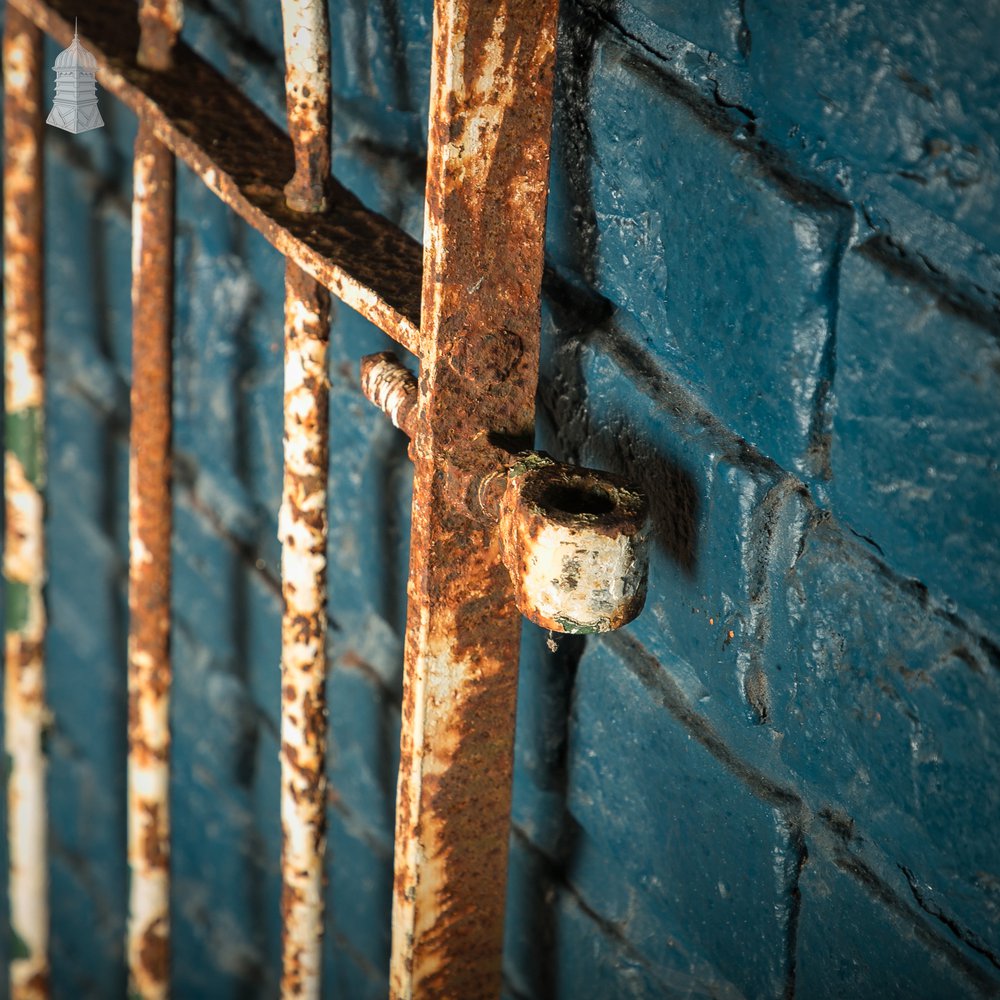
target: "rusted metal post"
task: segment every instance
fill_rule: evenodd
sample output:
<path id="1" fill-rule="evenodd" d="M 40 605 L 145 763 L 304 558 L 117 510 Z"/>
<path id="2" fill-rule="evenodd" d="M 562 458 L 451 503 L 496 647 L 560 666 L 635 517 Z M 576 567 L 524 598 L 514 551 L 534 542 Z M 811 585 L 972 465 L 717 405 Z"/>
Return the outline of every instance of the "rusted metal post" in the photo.
<path id="1" fill-rule="evenodd" d="M 169 977 L 169 804 L 170 586 L 171 564 L 171 347 L 174 163 L 171 153 L 154 137 L 148 124 L 141 120 L 135 146 L 133 224 L 133 369 L 131 394 L 130 497 L 128 852 L 131 876 L 128 949 L 131 989 L 145 1000 L 167 996 Z"/>
<path id="2" fill-rule="evenodd" d="M 329 293 L 291 260 L 285 260 L 284 481 L 278 533 L 282 544 L 282 588 L 284 607 L 282 626 L 281 807 L 282 839 L 282 998 L 319 998 L 321 983 L 326 805 L 326 608 L 327 486 L 329 443 L 327 353 L 329 337 Z M 286 66 L 286 95 L 289 131 L 294 145 L 296 171 L 284 190 L 288 207 L 302 213 L 320 213 L 326 208 L 325 187 L 329 173 L 329 45 L 326 5 L 322 0 L 282 0 Z"/>
<path id="3" fill-rule="evenodd" d="M 170 869 L 169 757 L 170 751 L 169 705 L 172 670 L 170 657 L 172 320 L 173 316 L 174 157 L 156 137 L 148 120 L 140 118 L 134 153 L 132 249 L 132 301 L 133 315 L 129 502 L 129 591 L 127 824 L 130 878 L 127 950 L 130 994 L 148 1000 L 163 1000 L 169 993 L 170 939 L 169 887 Z M 180 4 L 145 0 L 138 11 L 142 31 L 138 60 L 150 68 L 169 68 L 170 50 L 180 26 Z"/>
<path id="4" fill-rule="evenodd" d="M 455 500 L 440 467 L 474 465 L 491 432 L 523 449 L 532 447 L 537 377 L 544 225 L 548 175 L 557 0 L 435 0 L 422 303 L 420 393 L 414 451 L 415 465 L 400 771 L 397 804 L 391 976 L 393 998 L 495 997 L 499 996 L 520 620 L 509 576 L 501 560 L 499 530 L 471 520 Z"/>
<path id="5" fill-rule="evenodd" d="M 8 3 L 3 43 L 4 109 L 4 245 L 5 543 L 3 564 L 6 614 L 4 698 L 5 744 L 7 767 L 10 929 L 10 994 L 13 1000 L 39 1000 L 49 993 L 46 771 L 43 737 L 47 714 L 44 699 L 44 658 L 45 612 L 43 594 L 45 575 L 43 526 L 45 461 L 44 438 L 44 346 L 42 250 L 43 208 L 42 175 L 42 33 Z"/>

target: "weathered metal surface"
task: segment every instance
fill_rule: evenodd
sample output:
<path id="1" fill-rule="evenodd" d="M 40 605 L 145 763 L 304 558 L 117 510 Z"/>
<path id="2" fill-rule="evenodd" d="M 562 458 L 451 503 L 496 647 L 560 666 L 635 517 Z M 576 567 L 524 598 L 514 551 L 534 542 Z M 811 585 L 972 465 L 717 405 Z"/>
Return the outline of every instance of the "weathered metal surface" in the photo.
<path id="1" fill-rule="evenodd" d="M 326 207 L 325 186 L 330 173 L 330 54 L 328 17 L 326 0 L 282 0 L 286 102 L 289 131 L 294 150 L 295 173 L 284 189 L 288 208 L 301 212 L 322 212 Z"/>
<path id="2" fill-rule="evenodd" d="M 4 245 L 5 546 L 3 563 L 6 619 L 5 642 L 4 716 L 7 771 L 10 929 L 10 996 L 15 1000 L 39 1000 L 49 993 L 46 773 L 43 737 L 46 721 L 43 648 L 46 622 L 43 595 L 45 576 L 43 522 L 45 461 L 44 438 L 44 349 L 42 247 L 43 212 L 42 173 L 42 37 L 38 29 L 8 5 L 3 43 L 4 107 L 3 239 Z"/>
<path id="3" fill-rule="evenodd" d="M 128 660 L 128 854 L 130 877 L 127 954 L 131 992 L 145 1000 L 158 1000 L 169 995 L 169 761 L 170 739 L 168 716 L 171 676 L 170 649 L 171 509 L 171 398 L 173 278 L 174 157 L 141 119 L 135 145 L 132 246 L 132 298 L 133 320 L 129 497 L 129 604 L 130 618 Z"/>
<path id="4" fill-rule="evenodd" d="M 327 741 L 326 675 L 327 587 L 327 488 L 329 444 L 327 352 L 329 340 L 329 294 L 290 259 L 285 274 L 284 476 L 278 535 L 282 543 L 282 591 L 284 606 L 282 625 L 281 803 L 282 843 L 282 997 L 318 1000 L 321 986 L 326 798 L 325 762 Z M 330 158 L 330 93 L 328 20 L 325 0 L 282 0 L 287 117 L 294 148 L 295 173 L 284 189 L 288 208 L 315 217 L 326 208 Z"/>
<path id="5" fill-rule="evenodd" d="M 371 402 L 388 415 L 393 425 L 412 438 L 415 432 L 415 423 L 417 415 L 418 389 L 417 379 L 406 367 L 401 364 L 393 353 L 388 351 L 362 357 L 360 369 L 362 391 Z"/>
<path id="6" fill-rule="evenodd" d="M 639 615 L 645 600 L 648 571 L 649 520 L 647 498 L 619 477 L 612 474 L 562 465 L 536 453 L 525 454 L 508 470 L 506 488 L 501 501 L 500 526 L 502 554 L 513 583 L 518 607 L 535 624 L 554 631 L 574 633 L 604 632 L 619 628 Z"/>
<path id="7" fill-rule="evenodd" d="M 419 348 L 421 245 L 388 221 L 364 207 L 353 195 L 330 178 L 326 190 L 328 206 L 320 216 L 296 212 L 286 204 L 282 187 L 293 174 L 294 158 L 290 139 L 237 89 L 180 41 L 173 49 L 173 68 L 156 73 L 136 64 L 137 30 L 135 0 L 90 0 L 82 40 L 99 61 L 98 82 L 151 122 L 156 135 L 201 177 L 205 184 L 288 258 L 414 354 Z M 79 5 L 67 0 L 12 0 L 16 6 L 64 46 L 73 38 L 73 17 Z"/>
<path id="8" fill-rule="evenodd" d="M 328 415 L 327 351 L 329 335 L 329 295 L 290 260 L 286 266 L 284 422 L 284 486 L 278 533 L 282 544 L 282 591 L 283 595 L 282 652 L 281 778 L 283 961 L 281 995 L 285 998 L 318 998 L 320 989 L 326 794 L 326 590 Z"/>
<path id="9" fill-rule="evenodd" d="M 458 452 L 481 453 L 491 432 L 523 449 L 532 446 L 537 375 L 544 219 L 547 189 L 557 3 L 553 0 L 435 0 L 423 286 L 420 391 L 417 427 L 399 791 L 397 801 L 391 990 L 393 997 L 494 997 L 499 994 L 520 618 L 507 572 L 501 562 L 497 530 L 470 520 L 453 502 L 439 470 L 445 462 L 463 464 Z"/>
<path id="10" fill-rule="evenodd" d="M 141 0 L 139 10 L 140 39 L 138 48 L 137 59 L 139 65 L 152 70 L 165 70 L 171 67 L 173 47 L 182 25 L 182 0 Z"/>
<path id="11" fill-rule="evenodd" d="M 500 524 L 501 555 L 513 583 L 516 602 L 521 613 L 543 628 L 561 632 L 588 633 L 616 630 L 636 617 L 644 605 L 648 575 L 649 520 L 647 499 L 641 492 L 614 474 L 564 465 L 539 452 L 510 453 L 487 444 L 481 453 L 478 479 L 467 466 L 456 471 L 446 464 L 440 468 L 452 502 L 474 520 Z M 394 425 L 412 437 L 416 430 L 418 380 L 388 351 L 362 358 L 361 379 L 364 395 L 390 417 Z"/>

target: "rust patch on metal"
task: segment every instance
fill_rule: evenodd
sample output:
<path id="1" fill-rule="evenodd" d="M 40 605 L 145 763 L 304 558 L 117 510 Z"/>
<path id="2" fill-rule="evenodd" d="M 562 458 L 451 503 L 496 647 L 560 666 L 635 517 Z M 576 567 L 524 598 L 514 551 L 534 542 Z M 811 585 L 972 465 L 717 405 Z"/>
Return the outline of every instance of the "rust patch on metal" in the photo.
<path id="1" fill-rule="evenodd" d="M 127 952 L 131 991 L 145 1000 L 160 1000 L 168 995 L 170 818 L 169 809 L 170 582 L 171 578 L 171 403 L 173 279 L 174 157 L 141 119 L 135 145 L 132 235 L 132 294 L 133 324 L 129 504 L 129 671 L 128 852 L 130 878 Z"/>
<path id="2" fill-rule="evenodd" d="M 294 150 L 295 170 L 293 177 L 283 188 L 288 207 L 297 212 L 322 212 L 328 206 L 325 190 L 330 171 L 330 57 L 328 16 L 326 0 L 282 0 L 286 105 L 289 131 Z"/>
<path id="3" fill-rule="evenodd" d="M 172 63 L 172 50 L 182 25 L 182 0 L 141 0 L 138 15 L 140 30 L 140 37 L 137 59 L 138 64 L 152 70 L 168 70 Z"/>
<path id="4" fill-rule="evenodd" d="M 85 33 L 79 36 L 98 61 L 98 82 L 152 124 L 155 134 L 204 181 L 209 188 L 280 251 L 337 296 L 414 354 L 419 352 L 421 245 L 381 216 L 365 208 L 357 198 L 330 178 L 326 190 L 328 204 L 323 214 L 305 214 L 289 208 L 282 189 L 295 169 L 291 140 L 241 93 L 180 40 L 174 47 L 172 68 L 155 72 L 138 66 L 135 54 L 139 39 L 134 0 L 89 0 Z M 12 0 L 14 5 L 63 45 L 68 45 L 73 37 L 73 17 L 79 7 L 70 0 Z"/>
<path id="5" fill-rule="evenodd" d="M 169 975 L 170 947 L 169 942 L 169 926 L 164 922 L 156 922 L 147 927 L 139 946 L 139 962 L 146 977 L 152 981 L 161 982 L 167 982 Z"/>
<path id="6" fill-rule="evenodd" d="M 278 534 L 282 545 L 282 590 L 284 605 L 282 624 L 281 773 L 282 873 L 282 997 L 318 998 L 320 991 L 327 783 L 325 772 L 327 725 L 325 692 L 327 611 L 326 606 L 328 427 L 327 351 L 329 336 L 329 294 L 291 261 L 286 262 L 284 420 L 284 482 Z"/>
<path id="7" fill-rule="evenodd" d="M 42 178 L 42 33 L 17 11 L 8 7 L 3 43 L 4 109 L 3 221 L 4 273 L 5 543 L 4 547 L 5 625 L 4 721 L 8 776 L 9 903 L 13 950 L 9 966 L 11 1000 L 41 1000 L 49 995 L 47 829 L 45 786 L 47 764 L 43 749 L 43 736 L 48 717 L 44 690 L 45 586 L 44 503 L 45 455 L 44 444 L 43 203 Z"/>
<path id="8" fill-rule="evenodd" d="M 456 502 L 442 467 L 465 467 L 474 482 L 477 453 L 487 457 L 477 476 L 493 471 L 490 438 L 498 435 L 524 449 L 532 445 L 537 377 L 543 235 L 547 187 L 556 2 L 437 0 L 435 10 L 423 285 L 420 393 L 414 442 L 415 470 L 399 792 L 397 802 L 391 989 L 392 997 L 495 997 L 499 993 L 520 617 L 500 554 L 497 528 L 470 520 Z M 479 381 L 468 376 L 480 356 L 503 362 L 483 365 Z"/>

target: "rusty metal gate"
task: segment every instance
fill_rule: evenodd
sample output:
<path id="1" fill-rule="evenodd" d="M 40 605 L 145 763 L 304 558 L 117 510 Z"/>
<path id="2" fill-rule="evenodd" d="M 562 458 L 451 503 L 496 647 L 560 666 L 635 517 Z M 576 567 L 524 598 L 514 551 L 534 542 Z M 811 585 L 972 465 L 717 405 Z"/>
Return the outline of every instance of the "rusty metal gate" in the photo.
<path id="1" fill-rule="evenodd" d="M 132 234 L 133 367 L 129 505 L 128 792 L 129 911 L 126 949 L 131 995 L 155 999 L 169 995 L 169 813 L 171 350 L 173 287 L 174 157 L 180 157 L 229 207 L 263 234 L 285 257 L 284 487 L 278 522 L 282 549 L 281 761 L 283 997 L 317 997 L 320 991 L 326 740 L 327 353 L 330 292 L 381 328 L 419 361 L 419 380 L 388 352 L 362 359 L 362 390 L 409 436 L 415 465 L 400 767 L 396 816 L 391 982 L 393 997 L 486 997 L 499 995 L 520 616 L 556 631 L 591 632 L 617 628 L 639 613 L 646 593 L 647 512 L 642 495 L 611 475 L 567 467 L 533 450 L 557 0 L 435 0 L 424 247 L 363 205 L 330 177 L 329 36 L 325 1 L 282 0 L 289 137 L 179 40 L 181 0 L 90 0 L 83 43 L 97 59 L 99 83 L 137 113 Z M 69 0 L 8 0 L 4 45 L 5 541 L 6 632 L 4 705 L 9 774 L 10 918 L 16 945 L 9 975 L 14 1000 L 49 996 L 44 724 L 44 368 L 42 244 L 42 36 L 69 45 L 76 8 Z"/>

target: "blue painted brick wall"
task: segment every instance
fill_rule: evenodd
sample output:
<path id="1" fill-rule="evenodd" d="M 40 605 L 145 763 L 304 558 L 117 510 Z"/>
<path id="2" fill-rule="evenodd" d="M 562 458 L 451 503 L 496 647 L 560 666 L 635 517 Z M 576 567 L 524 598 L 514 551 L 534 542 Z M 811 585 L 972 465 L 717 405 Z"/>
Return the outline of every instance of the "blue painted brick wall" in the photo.
<path id="1" fill-rule="evenodd" d="M 614 636 L 547 638 L 529 626 L 523 640 L 505 965 L 507 998 L 972 997 L 1000 994 L 1000 628 L 1000 541 L 996 513 L 1000 481 L 1000 80 L 994 63 L 1000 3 L 721 0 L 562 0 L 547 249 L 538 444 L 562 458 L 625 473 L 650 493 L 655 539 L 647 610 Z M 178 998 L 274 996 L 278 974 L 278 544 L 283 266 L 279 256 L 179 167 L 175 411 L 174 983 Z M 47 291 L 50 388 L 50 642 L 53 966 L 57 996 L 121 996 L 124 914 L 124 691 L 131 114 L 103 94 L 105 129 L 76 137 L 46 130 Z M 357 391 L 357 357 L 389 345 L 377 329 L 335 305 L 331 369 L 331 847 L 326 995 L 351 999 L 385 996 L 411 475 L 403 440 Z M 336 174 L 369 204 L 420 237 L 431 23 L 429 0 L 333 3 Z M 284 118 L 279 6 L 259 0 L 188 0 L 184 37 L 280 123 Z"/>

